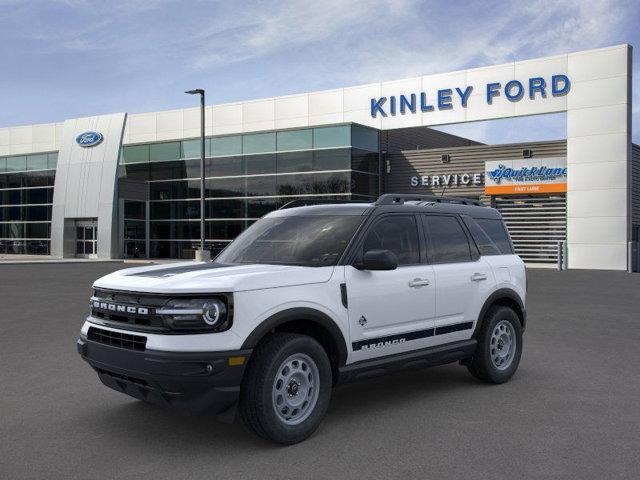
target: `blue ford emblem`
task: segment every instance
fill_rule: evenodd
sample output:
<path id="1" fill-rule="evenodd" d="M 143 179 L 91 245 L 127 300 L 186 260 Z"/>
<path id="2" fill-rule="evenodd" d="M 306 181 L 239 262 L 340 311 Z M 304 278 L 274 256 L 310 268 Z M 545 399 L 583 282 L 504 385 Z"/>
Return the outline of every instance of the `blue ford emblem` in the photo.
<path id="1" fill-rule="evenodd" d="M 103 139 L 103 135 L 101 133 L 90 131 L 79 134 L 76 138 L 76 142 L 79 146 L 84 147 L 92 147 L 101 143 Z"/>

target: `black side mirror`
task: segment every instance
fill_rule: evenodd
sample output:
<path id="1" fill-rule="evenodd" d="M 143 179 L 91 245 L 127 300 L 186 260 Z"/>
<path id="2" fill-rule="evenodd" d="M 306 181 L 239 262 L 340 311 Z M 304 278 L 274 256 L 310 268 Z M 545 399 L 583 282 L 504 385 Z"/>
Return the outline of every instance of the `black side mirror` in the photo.
<path id="1" fill-rule="evenodd" d="M 398 264 L 397 256 L 392 252 L 388 250 L 371 250 L 364 253 L 361 261 L 357 263 L 354 267 L 361 270 L 393 270 L 397 268 Z"/>

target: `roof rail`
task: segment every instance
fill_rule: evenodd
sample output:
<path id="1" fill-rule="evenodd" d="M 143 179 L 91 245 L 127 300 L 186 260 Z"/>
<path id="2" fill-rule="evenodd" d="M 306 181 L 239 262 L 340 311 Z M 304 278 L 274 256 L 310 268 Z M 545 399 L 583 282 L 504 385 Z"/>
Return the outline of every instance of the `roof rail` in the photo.
<path id="1" fill-rule="evenodd" d="M 375 205 L 391 205 L 396 204 L 400 205 L 410 201 L 422 203 L 447 203 L 478 206 L 486 206 L 485 204 L 477 200 L 454 197 L 447 197 L 431 195 L 420 195 L 398 194 L 382 194 L 375 203 Z"/>
<path id="2" fill-rule="evenodd" d="M 348 200 L 328 199 L 324 200 L 316 199 L 297 199 L 288 202 L 281 206 L 278 210 L 307 206 L 331 204 L 344 204 L 371 203 L 363 200 Z"/>

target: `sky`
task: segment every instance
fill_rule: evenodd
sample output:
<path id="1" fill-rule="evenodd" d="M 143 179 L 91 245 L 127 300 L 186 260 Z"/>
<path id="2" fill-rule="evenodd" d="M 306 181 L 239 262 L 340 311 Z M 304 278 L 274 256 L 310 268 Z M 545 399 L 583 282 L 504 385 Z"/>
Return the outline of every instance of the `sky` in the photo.
<path id="1" fill-rule="evenodd" d="M 636 0 L 493 1 L 341 0 L 212 1 L 198 0 L 56 0 L 38 1 L 0 0 L 0 87 L 0 127 L 61 121 L 68 118 L 123 111 L 137 113 L 195 106 L 195 99 L 182 93 L 189 88 L 206 88 L 208 104 L 256 99 L 426 75 L 626 43 L 637 46 L 634 55 L 634 79 L 640 78 L 640 2 Z M 489 144 L 564 138 L 566 134 L 565 114 L 550 115 L 446 126 L 441 129 Z M 633 140 L 640 143 L 640 89 L 634 80 Z"/>

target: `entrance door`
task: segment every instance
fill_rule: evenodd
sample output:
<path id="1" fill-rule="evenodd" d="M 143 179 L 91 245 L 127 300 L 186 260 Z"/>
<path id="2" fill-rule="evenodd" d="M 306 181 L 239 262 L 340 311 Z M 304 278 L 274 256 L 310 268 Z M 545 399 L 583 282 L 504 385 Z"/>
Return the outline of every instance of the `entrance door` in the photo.
<path id="1" fill-rule="evenodd" d="M 432 266 L 423 262 L 416 219 L 414 215 L 385 215 L 375 221 L 365 234 L 363 243 L 360 248 L 359 256 L 370 250 L 388 250 L 394 253 L 398 259 L 398 268 L 388 271 L 375 271 L 359 270 L 351 266 L 345 267 L 345 276 L 348 295 L 348 307 L 353 361 L 397 353 L 429 345 L 435 314 L 435 284 Z"/>
<path id="2" fill-rule="evenodd" d="M 76 257 L 85 258 L 97 258 L 97 221 L 80 221 L 76 223 Z"/>

